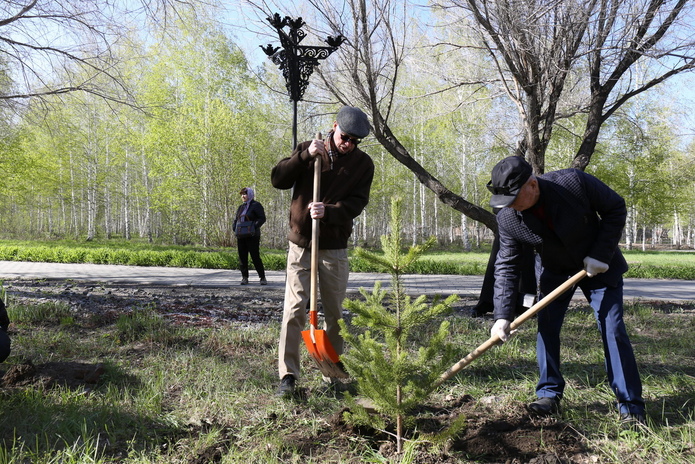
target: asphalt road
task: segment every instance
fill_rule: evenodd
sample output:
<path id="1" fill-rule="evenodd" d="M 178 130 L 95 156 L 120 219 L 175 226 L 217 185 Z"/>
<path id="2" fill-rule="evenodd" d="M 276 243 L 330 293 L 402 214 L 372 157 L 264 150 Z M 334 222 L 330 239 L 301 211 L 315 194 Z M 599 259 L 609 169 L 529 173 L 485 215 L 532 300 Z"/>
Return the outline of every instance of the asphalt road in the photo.
<path id="1" fill-rule="evenodd" d="M 239 284 L 241 274 L 236 270 L 213 270 L 209 269 L 86 264 L 43 263 L 34 262 L 0 261 L 0 279 L 6 280 L 19 279 L 32 279 L 65 280 L 153 285 L 209 287 L 222 287 Z M 462 297 L 478 298 L 483 278 L 481 276 L 435 275 L 405 275 L 404 280 L 406 291 L 412 295 L 446 295 L 456 294 Z M 680 280 L 642 279 L 625 279 L 624 295 L 625 301 L 638 300 L 648 301 L 653 300 L 695 302 L 695 282 Z M 384 287 L 390 286 L 390 278 L 389 274 L 365 273 L 352 273 L 349 280 L 348 293 L 355 293 L 361 288 L 372 289 L 376 281 L 381 281 Z M 266 271 L 269 287 L 284 287 L 285 271 Z M 251 271 L 250 285 L 259 285 L 254 271 Z M 573 296 L 578 299 L 584 298 L 579 291 Z"/>

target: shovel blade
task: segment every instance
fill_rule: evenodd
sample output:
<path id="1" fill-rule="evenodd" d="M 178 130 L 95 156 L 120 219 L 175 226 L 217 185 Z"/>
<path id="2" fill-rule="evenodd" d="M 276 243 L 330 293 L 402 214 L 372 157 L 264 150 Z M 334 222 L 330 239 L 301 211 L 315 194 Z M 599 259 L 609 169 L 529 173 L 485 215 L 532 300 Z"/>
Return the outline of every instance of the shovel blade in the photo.
<path id="1" fill-rule="evenodd" d="M 306 330 L 301 332 L 302 336 L 307 347 L 309 353 L 313 359 L 317 361 L 321 361 L 322 357 L 315 342 L 312 338 L 311 332 L 310 330 Z M 319 331 L 314 331 L 317 332 Z"/>
<path id="2" fill-rule="evenodd" d="M 339 356 L 331 345 L 326 333 L 324 330 L 314 330 L 314 337 L 312 340 L 312 335 L 310 330 L 302 331 L 302 336 L 306 345 L 310 355 L 314 360 L 321 373 L 326 377 L 341 378 L 347 378 L 348 375 L 339 364 Z"/>
<path id="3" fill-rule="evenodd" d="M 329 340 L 327 334 L 324 330 L 316 330 L 315 332 L 316 346 L 322 358 L 331 362 L 335 363 L 339 363 L 339 356 L 336 352 Z"/>

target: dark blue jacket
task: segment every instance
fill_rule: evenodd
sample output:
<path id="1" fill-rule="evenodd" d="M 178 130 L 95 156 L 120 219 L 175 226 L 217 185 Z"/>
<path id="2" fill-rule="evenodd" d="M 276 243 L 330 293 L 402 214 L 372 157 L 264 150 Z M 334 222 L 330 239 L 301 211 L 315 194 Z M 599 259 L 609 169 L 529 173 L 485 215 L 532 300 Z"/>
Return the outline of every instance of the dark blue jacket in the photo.
<path id="1" fill-rule="evenodd" d="M 516 304 L 523 242 L 533 245 L 542 266 L 539 283 L 542 290 L 549 287 L 543 283 L 553 282 L 553 286 L 584 268 L 583 259 L 588 256 L 610 265 L 608 271 L 582 281 L 579 286 L 591 288 L 614 287 L 622 283 L 622 275 L 627 269 L 627 264 L 618 247 L 626 219 L 627 212 L 623 198 L 595 177 L 577 169 L 566 169 L 537 176 L 540 192 L 538 204 L 522 213 L 508 207 L 502 209 L 497 216 L 500 240 L 500 247 L 495 264 L 495 282 L 494 317 L 512 320 Z M 539 220 L 537 208 L 545 210 Z"/>
<path id="2" fill-rule="evenodd" d="M 255 221 L 255 236 L 261 236 L 260 228 L 266 221 L 264 209 L 261 203 L 255 200 L 251 200 L 245 219 L 239 217 L 246 204 L 242 203 L 237 210 L 233 224 L 233 231 L 236 231 L 236 226 L 238 222 L 247 221 Z"/>

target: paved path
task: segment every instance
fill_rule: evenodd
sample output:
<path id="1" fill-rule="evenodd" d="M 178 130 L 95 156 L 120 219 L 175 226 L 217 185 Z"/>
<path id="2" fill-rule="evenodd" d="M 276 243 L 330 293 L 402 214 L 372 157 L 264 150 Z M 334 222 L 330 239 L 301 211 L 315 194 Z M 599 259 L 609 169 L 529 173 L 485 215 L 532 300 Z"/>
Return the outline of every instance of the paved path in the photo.
<path id="1" fill-rule="evenodd" d="M 76 264 L 0 261 L 0 279 L 26 279 L 71 280 L 100 282 L 176 286 L 219 287 L 238 284 L 240 277 L 239 271 L 164 267 L 147 267 L 116 265 Z M 410 295 L 447 295 L 456 294 L 462 297 L 477 298 L 482 284 L 482 276 L 434 275 L 406 275 L 404 279 L 406 290 Z M 625 279 L 625 300 L 659 300 L 695 302 L 695 282 L 678 280 L 642 279 Z M 351 273 L 349 282 L 348 293 L 358 292 L 360 288 L 372 289 L 375 281 L 381 281 L 384 287 L 390 286 L 390 278 L 389 274 L 365 273 Z M 285 271 L 267 271 L 267 279 L 270 287 L 284 287 Z M 250 285 L 258 285 L 256 275 L 252 270 Z M 575 298 L 579 299 L 583 298 L 580 292 L 575 292 Z"/>

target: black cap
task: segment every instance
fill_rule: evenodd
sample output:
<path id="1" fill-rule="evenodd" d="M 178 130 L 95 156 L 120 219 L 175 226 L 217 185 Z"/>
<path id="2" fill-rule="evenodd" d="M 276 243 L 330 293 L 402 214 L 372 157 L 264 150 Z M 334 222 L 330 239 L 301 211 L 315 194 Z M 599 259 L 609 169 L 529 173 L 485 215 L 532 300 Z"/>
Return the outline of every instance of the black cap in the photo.
<path id="1" fill-rule="evenodd" d="M 509 205 L 515 200 L 521 188 L 527 181 L 532 173 L 532 166 L 519 156 L 510 156 L 502 160 L 493 168 L 491 178 L 487 185 L 487 187 L 493 194 L 490 200 L 490 206 L 494 208 L 501 208 Z"/>
<path id="2" fill-rule="evenodd" d="M 341 130 L 342 131 L 349 135 L 360 139 L 366 137 L 370 131 L 370 125 L 367 115 L 361 110 L 355 107 L 347 106 L 343 106 L 337 114 L 336 121 Z"/>

